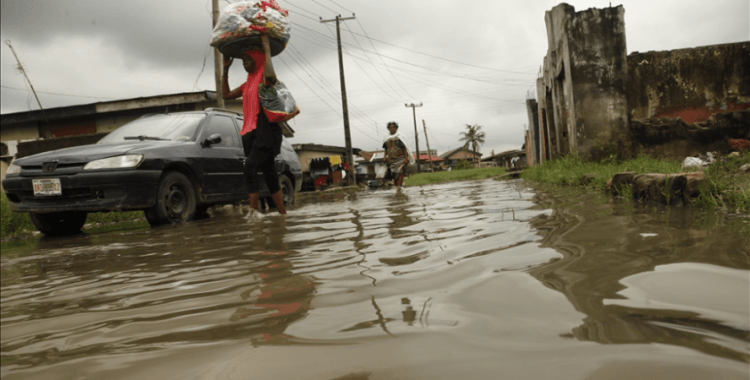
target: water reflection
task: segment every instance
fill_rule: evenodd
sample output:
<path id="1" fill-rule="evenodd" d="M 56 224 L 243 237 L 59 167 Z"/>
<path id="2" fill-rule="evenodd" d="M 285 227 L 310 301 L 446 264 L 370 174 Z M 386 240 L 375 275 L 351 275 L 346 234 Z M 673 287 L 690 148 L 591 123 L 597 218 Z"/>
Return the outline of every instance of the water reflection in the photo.
<path id="1" fill-rule="evenodd" d="M 62 373 L 111 379 L 149 378 L 160 372 L 172 377 L 227 378 L 247 373 L 259 378 L 438 378 L 443 377 L 496 378 L 499 372 L 514 378 L 586 378 L 597 368 L 616 368 L 613 357 L 647 370 L 656 361 L 678 367 L 688 364 L 713 374 L 737 373 L 748 361 L 748 236 L 746 219 L 635 207 L 593 194 L 550 192 L 536 194 L 522 183 L 486 180 L 345 195 L 326 194 L 303 201 L 285 217 L 273 214 L 250 223 L 237 213 L 227 212 L 180 226 L 91 234 L 21 244 L 0 256 L 2 266 L 0 374 L 4 378 L 55 379 Z"/>
<path id="2" fill-rule="evenodd" d="M 720 219 L 717 225 L 707 228 L 706 221 L 715 218 L 715 214 L 704 215 L 693 209 L 663 209 L 656 212 L 651 208 L 617 204 L 601 198 L 591 203 L 592 195 L 583 196 L 542 193 L 537 201 L 554 209 L 552 215 L 534 219 L 530 224 L 544 236 L 542 246 L 554 248 L 566 257 L 558 261 L 528 271 L 547 286 L 564 294 L 577 310 L 587 315 L 582 324 L 563 336 L 607 344 L 640 343 L 661 343 L 692 348 L 708 354 L 750 362 L 748 315 L 750 298 L 748 228 L 747 220 L 738 219 L 726 226 L 726 219 Z M 696 312 L 692 304 L 704 305 L 726 311 L 733 310 L 720 319 L 716 313 L 707 316 Z M 649 276 L 648 285 L 629 293 L 626 286 L 641 276 Z M 668 270 L 674 275 L 666 280 L 654 275 Z M 688 270 L 685 263 L 699 266 L 696 270 Z M 661 307 L 655 302 L 659 294 L 663 294 Z M 635 302 L 621 302 L 626 296 L 635 298 Z M 722 284 L 716 280 L 723 278 L 735 279 Z M 685 286 L 674 286 L 676 281 L 685 281 Z"/>

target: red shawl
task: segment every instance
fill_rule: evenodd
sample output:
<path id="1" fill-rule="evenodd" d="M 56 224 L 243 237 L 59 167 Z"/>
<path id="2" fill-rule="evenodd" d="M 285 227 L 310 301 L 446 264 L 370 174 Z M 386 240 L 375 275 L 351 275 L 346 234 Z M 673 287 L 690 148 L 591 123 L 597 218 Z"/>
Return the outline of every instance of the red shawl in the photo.
<path id="1" fill-rule="evenodd" d="M 261 107 L 258 92 L 258 87 L 263 78 L 265 67 L 265 52 L 254 50 L 244 52 L 255 61 L 255 70 L 248 74 L 247 80 L 241 87 L 243 95 L 243 115 L 244 120 L 241 134 L 243 135 L 252 131 L 257 127 L 257 117 Z"/>

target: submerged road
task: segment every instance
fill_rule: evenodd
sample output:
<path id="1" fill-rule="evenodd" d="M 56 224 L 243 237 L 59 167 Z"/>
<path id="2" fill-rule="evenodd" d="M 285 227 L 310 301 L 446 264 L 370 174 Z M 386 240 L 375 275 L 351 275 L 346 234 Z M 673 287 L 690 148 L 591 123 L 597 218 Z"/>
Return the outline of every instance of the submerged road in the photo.
<path id="1" fill-rule="evenodd" d="M 571 190 L 534 191 L 519 180 L 490 179 L 392 190 L 330 195 L 303 201 L 285 217 L 273 213 L 251 223 L 230 208 L 207 219 L 176 226 L 38 240 L 5 246 L 2 253 L 0 372 L 3 379 L 455 379 L 662 379 L 748 379 L 750 356 L 750 224 L 746 218 L 681 209 L 652 208 L 616 201 L 597 193 L 581 194 Z"/>

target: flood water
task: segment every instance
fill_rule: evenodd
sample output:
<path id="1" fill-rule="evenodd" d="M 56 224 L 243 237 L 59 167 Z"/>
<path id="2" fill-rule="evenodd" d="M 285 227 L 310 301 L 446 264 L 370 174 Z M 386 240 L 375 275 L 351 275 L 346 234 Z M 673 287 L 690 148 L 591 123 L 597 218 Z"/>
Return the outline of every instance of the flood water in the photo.
<path id="1" fill-rule="evenodd" d="M 0 369 L 3 379 L 673 379 L 749 379 L 750 370 L 750 218 L 681 209 L 662 209 L 615 201 L 599 193 L 582 194 L 576 190 L 531 190 L 521 181 L 489 180 L 416 187 L 345 195 L 328 194 L 303 201 L 285 217 L 270 213 L 261 221 L 249 222 L 232 209 L 185 225 L 44 239 L 5 245 L 2 253 Z"/>

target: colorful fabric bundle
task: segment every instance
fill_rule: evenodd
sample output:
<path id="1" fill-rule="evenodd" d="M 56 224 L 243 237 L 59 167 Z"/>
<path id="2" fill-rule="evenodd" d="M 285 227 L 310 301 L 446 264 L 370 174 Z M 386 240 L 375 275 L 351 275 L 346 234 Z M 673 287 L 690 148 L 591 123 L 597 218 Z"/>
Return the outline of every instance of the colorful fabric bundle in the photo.
<path id="1" fill-rule="evenodd" d="M 225 46 L 245 40 L 249 40 L 251 45 L 261 46 L 259 37 L 263 34 L 267 34 L 271 38 L 272 46 L 272 55 L 276 55 L 284 49 L 290 38 L 290 24 L 288 18 L 289 12 L 278 5 L 275 0 L 264 0 L 257 2 L 241 1 L 227 5 L 213 30 L 210 45 L 219 48 L 224 54 L 232 53 L 224 50 Z M 242 51 L 234 50 L 232 56 L 239 57 Z"/>

